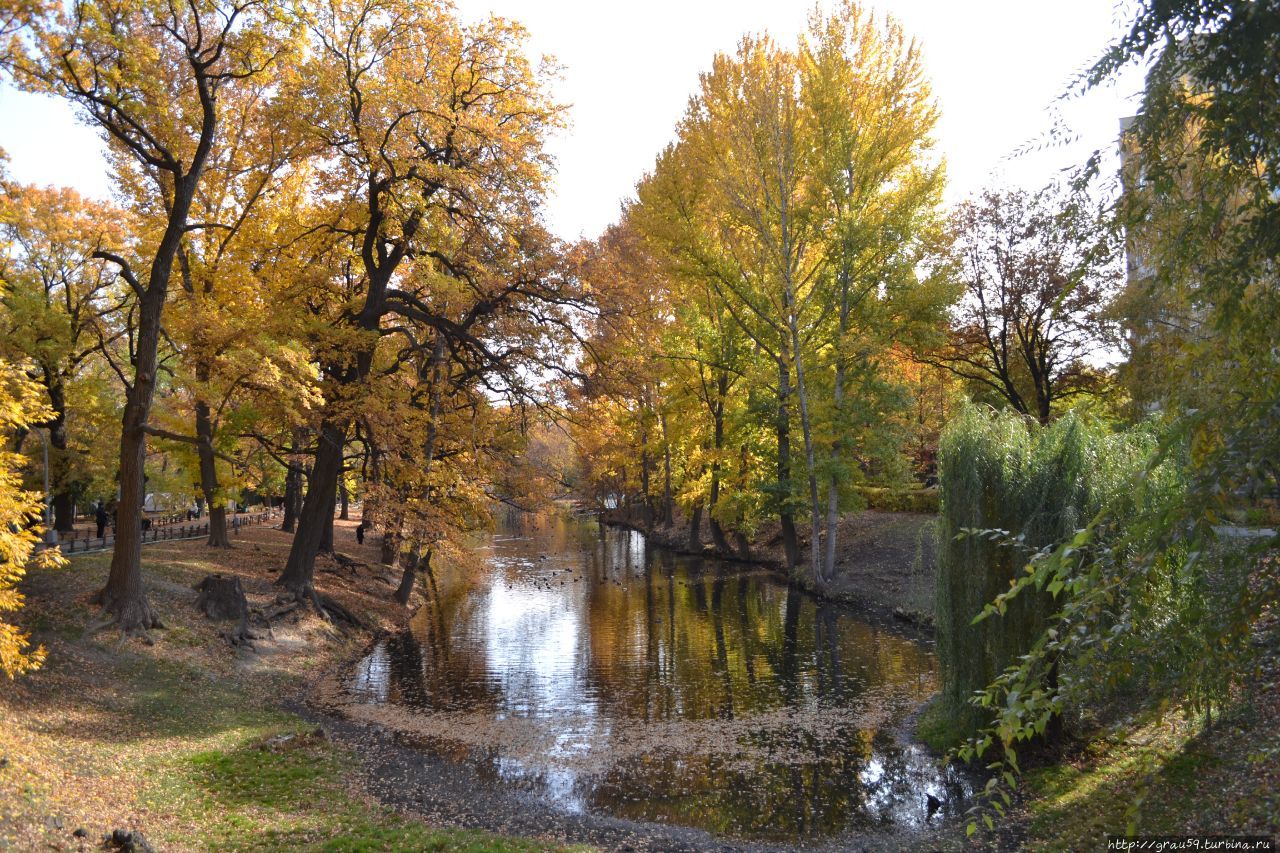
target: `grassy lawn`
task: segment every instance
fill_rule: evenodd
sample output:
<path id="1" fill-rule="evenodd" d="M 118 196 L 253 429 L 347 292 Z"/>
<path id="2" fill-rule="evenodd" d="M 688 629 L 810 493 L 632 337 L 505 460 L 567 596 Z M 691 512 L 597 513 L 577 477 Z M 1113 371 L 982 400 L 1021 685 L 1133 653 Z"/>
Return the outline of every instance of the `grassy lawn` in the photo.
<path id="1" fill-rule="evenodd" d="M 1029 773 L 1028 848 L 1039 850 L 1092 850 L 1104 847 L 1106 834 L 1123 834 L 1130 823 L 1143 835 L 1236 834 L 1272 835 L 1280 825 L 1280 729 L 1274 693 L 1253 696 L 1206 730 L 1200 721 L 1173 720 L 1133 732 L 1122 741 L 1094 740 L 1070 760 Z"/>
<path id="2" fill-rule="evenodd" d="M 525 851 L 554 849 L 554 845 L 469 831 L 436 829 L 380 806 L 358 787 L 358 757 L 319 735 L 302 719 L 277 708 L 276 702 L 299 691 L 311 672 L 345 654 L 358 639 L 337 636 L 319 620 L 293 628 L 299 653 L 270 655 L 265 666 L 253 654 L 233 651 L 190 607 L 190 585 L 207 571 L 239 571 L 259 591 L 275 561 L 250 556 L 274 553 L 269 530 L 260 546 L 217 555 L 188 542 L 148 551 L 153 603 L 172 630 L 155 632 L 153 646 L 106 631 L 84 638 L 84 627 L 95 615 L 84 600 L 105 573 L 105 557 L 78 558 L 68 570 L 33 575 L 28 585 L 29 607 L 22 618 L 51 653 L 45 669 L 0 688 L 0 849 L 95 849 L 114 828 L 140 831 L 157 850 L 476 851 Z M 361 604 L 354 594 L 344 601 Z"/>
<path id="3" fill-rule="evenodd" d="M 955 849 L 997 848 L 1054 851 L 1089 851 L 1105 849 L 1107 835 L 1254 835 L 1276 837 L 1280 829 L 1280 661 L 1274 655 L 1264 662 L 1262 675 L 1242 694 L 1234 707 L 1207 726 L 1203 718 L 1172 717 L 1159 724 L 1119 730 L 1078 743 L 1052 763 L 1028 769 L 1021 786 L 1022 804 L 1016 812 L 998 825 L 996 837 L 981 832 L 966 846 L 958 836 L 943 840 Z M 934 701 L 918 717 L 916 735 L 934 750 L 942 752 L 961 738 Z"/>

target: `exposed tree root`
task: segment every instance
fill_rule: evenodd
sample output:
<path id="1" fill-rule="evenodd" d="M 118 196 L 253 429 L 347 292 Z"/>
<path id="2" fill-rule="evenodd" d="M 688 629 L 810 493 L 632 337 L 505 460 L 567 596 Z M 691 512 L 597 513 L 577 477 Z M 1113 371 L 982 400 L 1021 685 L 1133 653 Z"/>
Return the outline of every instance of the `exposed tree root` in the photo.
<path id="1" fill-rule="evenodd" d="M 310 583 L 299 589 L 290 588 L 276 600 L 273 614 L 277 617 L 301 608 L 310 607 L 318 614 L 332 623 L 342 623 L 362 629 L 367 627 L 367 622 L 330 596 L 318 593 Z"/>
<path id="2" fill-rule="evenodd" d="M 337 562 L 347 568 L 355 570 L 367 568 L 369 567 L 367 563 L 353 558 L 343 553 L 334 551 L 330 556 Z"/>
<path id="3" fill-rule="evenodd" d="M 103 615 L 101 620 L 90 625 L 84 634 L 88 636 L 110 627 L 118 627 L 125 636 L 135 636 L 150 644 L 154 642 L 148 632 L 153 629 L 165 629 L 164 625 L 157 617 L 144 594 L 125 596 L 117 596 L 110 593 L 106 587 L 91 599 L 92 603 L 102 605 Z"/>

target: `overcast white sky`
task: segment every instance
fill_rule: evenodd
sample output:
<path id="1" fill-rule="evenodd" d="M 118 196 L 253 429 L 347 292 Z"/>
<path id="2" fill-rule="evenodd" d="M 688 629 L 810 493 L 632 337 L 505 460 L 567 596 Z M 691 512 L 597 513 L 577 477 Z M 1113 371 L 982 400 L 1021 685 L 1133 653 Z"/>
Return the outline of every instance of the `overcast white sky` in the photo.
<path id="1" fill-rule="evenodd" d="M 560 168 L 547 213 L 549 225 L 563 237 L 594 236 L 616 218 L 620 203 L 669 140 L 702 71 L 717 51 L 732 51 L 742 33 L 766 31 L 788 46 L 805 26 L 812 0 L 648 0 L 638 3 L 537 0 L 457 0 L 464 15 L 470 19 L 490 12 L 522 21 L 530 31 L 530 52 L 553 55 L 565 69 L 555 90 L 559 100 L 571 105 L 571 128 L 551 143 Z M 1140 79 L 1135 73 L 1114 87 L 1060 105 L 1068 125 L 1081 136 L 1078 143 L 1016 158 L 1009 156 L 1029 141 L 1042 137 L 1052 121 L 1048 111 L 1074 74 L 1091 60 L 1122 26 L 1114 0 L 887 0 L 871 4 L 878 13 L 892 13 L 923 46 L 926 65 L 943 112 L 937 140 L 948 162 L 948 201 L 958 200 L 995 180 L 1032 186 L 1048 182 L 1058 170 L 1080 163 L 1094 148 L 1114 148 L 1120 117 L 1131 114 Z M 0 147 L 8 153 L 10 174 L 26 182 L 64 184 L 103 198 L 110 193 L 95 133 L 77 123 L 66 105 L 6 88 L 0 89 Z"/>

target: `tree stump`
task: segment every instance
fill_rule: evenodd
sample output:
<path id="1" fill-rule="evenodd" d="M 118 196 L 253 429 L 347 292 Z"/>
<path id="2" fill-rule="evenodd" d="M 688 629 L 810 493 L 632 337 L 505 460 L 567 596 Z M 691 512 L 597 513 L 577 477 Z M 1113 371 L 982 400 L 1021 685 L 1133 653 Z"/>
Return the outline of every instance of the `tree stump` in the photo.
<path id="1" fill-rule="evenodd" d="M 216 621 L 239 621 L 235 629 L 222 632 L 223 637 L 233 646 L 246 645 L 252 648 L 251 640 L 257 639 L 248 629 L 249 612 L 248 603 L 239 578 L 228 578 L 216 573 L 205 577 L 194 588 L 200 593 L 196 601 L 196 608 L 209 618 Z"/>

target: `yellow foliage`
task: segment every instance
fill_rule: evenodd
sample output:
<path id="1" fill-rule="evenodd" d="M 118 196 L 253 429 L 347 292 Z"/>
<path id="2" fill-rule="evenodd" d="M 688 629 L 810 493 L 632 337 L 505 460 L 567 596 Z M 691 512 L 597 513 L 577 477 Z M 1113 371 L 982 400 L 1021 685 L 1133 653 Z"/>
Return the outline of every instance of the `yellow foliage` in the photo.
<path id="1" fill-rule="evenodd" d="M 56 549 L 32 555 L 44 527 L 34 523 L 40 518 L 42 502 L 40 493 L 22 490 L 22 455 L 0 451 L 0 614 L 21 609 L 24 597 L 16 589 L 31 561 L 44 565 L 60 565 L 64 560 Z M 0 436 L 7 436 L 11 431 L 24 429 L 49 417 L 50 413 L 42 401 L 42 389 L 28 378 L 19 366 L 0 359 Z M 44 647 L 29 649 L 29 635 L 10 624 L 0 620 L 0 670 L 11 678 L 39 667 L 45 658 Z"/>

